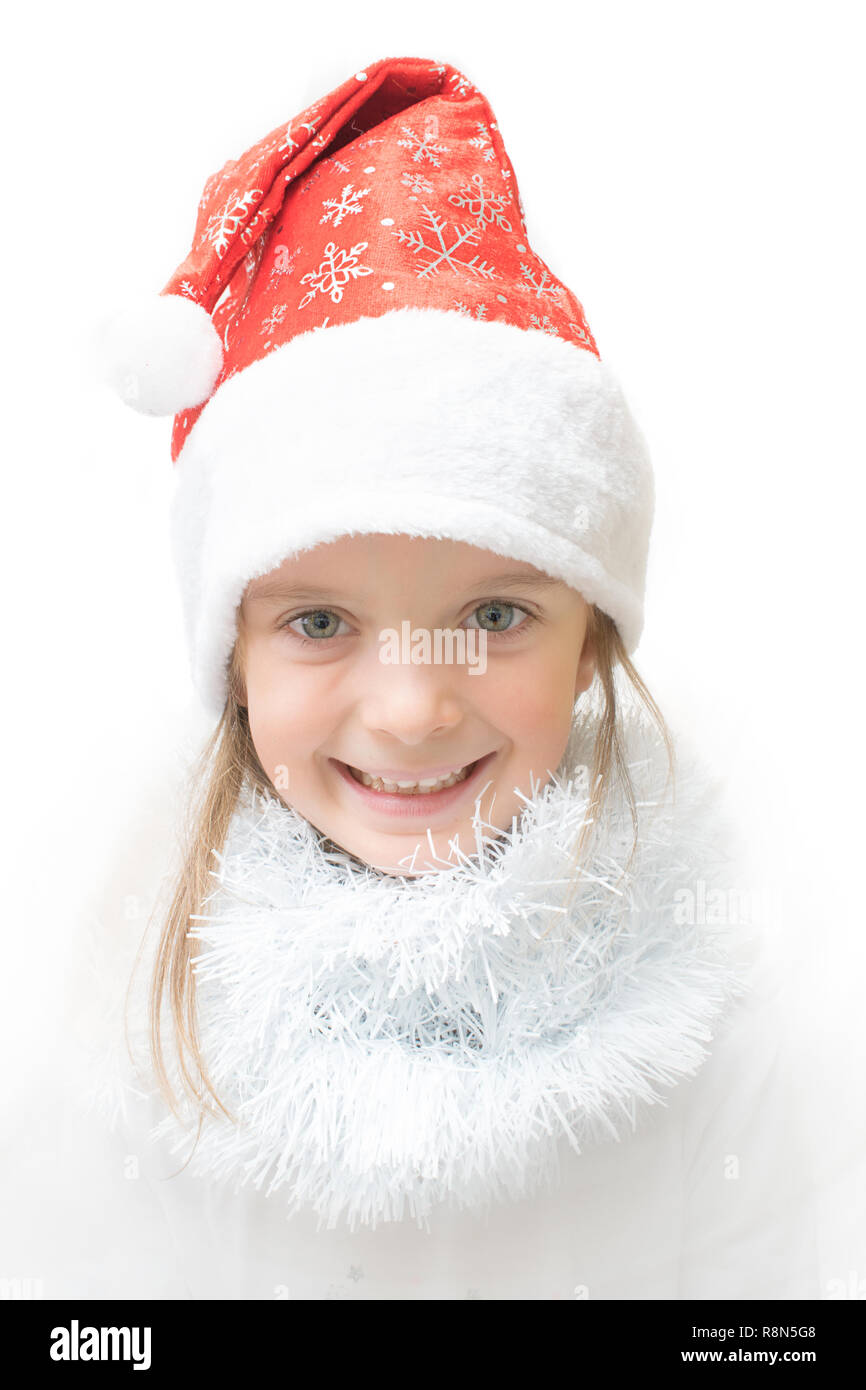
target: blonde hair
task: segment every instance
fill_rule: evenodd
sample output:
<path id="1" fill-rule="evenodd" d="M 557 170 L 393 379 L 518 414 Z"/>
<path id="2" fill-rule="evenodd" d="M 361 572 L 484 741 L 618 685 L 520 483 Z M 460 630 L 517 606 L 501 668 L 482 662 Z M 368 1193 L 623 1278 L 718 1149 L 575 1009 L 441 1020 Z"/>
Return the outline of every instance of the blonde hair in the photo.
<path id="1" fill-rule="evenodd" d="M 215 1113 L 208 1105 L 205 1090 L 226 1117 L 233 1119 L 211 1085 L 199 1044 L 193 964 L 193 943 L 188 934 L 190 919 L 199 913 L 208 894 L 212 853 L 221 851 L 243 786 L 279 796 L 256 755 L 250 731 L 243 684 L 243 630 L 241 625 L 228 668 L 228 692 L 221 718 L 192 766 L 183 863 L 162 928 L 149 990 L 149 1039 L 152 1065 L 161 1090 L 171 1110 L 177 1115 L 176 1097 L 167 1072 L 162 1037 L 162 1019 L 166 998 L 170 1007 L 174 1049 L 184 1087 L 199 1104 L 199 1132 L 205 1113 Z M 595 675 L 605 702 L 595 738 L 589 807 L 576 846 L 571 897 L 577 886 L 580 863 L 615 778 L 621 781 L 628 801 L 634 833 L 630 864 L 637 845 L 638 827 L 637 808 L 626 759 L 616 693 L 616 672 L 619 668 L 661 733 L 667 752 L 671 778 L 674 772 L 674 749 L 669 731 L 656 704 L 630 660 L 613 619 L 590 604 L 587 631 L 595 647 Z"/>

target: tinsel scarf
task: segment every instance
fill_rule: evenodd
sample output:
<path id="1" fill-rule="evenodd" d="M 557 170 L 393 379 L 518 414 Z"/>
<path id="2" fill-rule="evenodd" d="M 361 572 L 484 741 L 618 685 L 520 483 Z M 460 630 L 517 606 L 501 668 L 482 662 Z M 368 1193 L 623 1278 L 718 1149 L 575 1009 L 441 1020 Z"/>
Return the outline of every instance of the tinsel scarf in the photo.
<path id="1" fill-rule="evenodd" d="M 198 1134 L 192 1106 L 187 1130 L 169 1113 L 153 1133 L 189 1155 L 192 1172 L 283 1193 L 290 1213 L 309 1205 L 329 1227 L 413 1218 L 424 1228 L 437 1203 L 468 1207 L 525 1195 L 556 1178 L 562 1137 L 576 1150 L 635 1128 L 641 1103 L 654 1104 L 668 1087 L 699 1070 L 716 1027 L 743 990 L 743 968 L 727 928 L 704 924 L 686 907 L 700 884 L 712 889 L 729 858 L 720 848 L 716 793 L 698 762 L 679 757 L 673 786 L 663 743 L 635 707 L 623 712 L 625 748 L 638 811 L 637 843 L 623 784 L 615 784 L 593 829 L 568 909 L 577 837 L 586 817 L 597 719 L 577 720 L 556 776 L 524 798 L 525 808 L 506 833 L 482 822 L 476 801 L 473 849 L 428 872 L 402 877 L 371 870 L 332 845 L 299 814 L 277 799 L 249 792 L 238 806 L 215 870 L 216 885 L 193 928 L 200 1043 L 211 1082 L 236 1121 L 207 1116 Z"/>

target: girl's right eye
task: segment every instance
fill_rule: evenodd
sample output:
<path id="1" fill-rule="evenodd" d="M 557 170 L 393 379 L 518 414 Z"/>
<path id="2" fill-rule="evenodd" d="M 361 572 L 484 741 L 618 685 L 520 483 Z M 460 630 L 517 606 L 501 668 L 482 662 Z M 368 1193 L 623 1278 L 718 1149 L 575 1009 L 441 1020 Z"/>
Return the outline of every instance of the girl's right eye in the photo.
<path id="1" fill-rule="evenodd" d="M 338 631 L 341 622 L 348 628 L 341 617 L 331 610 L 319 609 L 309 611 L 281 624 L 281 628 L 290 630 L 305 645 L 321 644 L 331 638 L 345 634 Z M 294 624 L 302 624 L 302 632 L 297 631 Z"/>

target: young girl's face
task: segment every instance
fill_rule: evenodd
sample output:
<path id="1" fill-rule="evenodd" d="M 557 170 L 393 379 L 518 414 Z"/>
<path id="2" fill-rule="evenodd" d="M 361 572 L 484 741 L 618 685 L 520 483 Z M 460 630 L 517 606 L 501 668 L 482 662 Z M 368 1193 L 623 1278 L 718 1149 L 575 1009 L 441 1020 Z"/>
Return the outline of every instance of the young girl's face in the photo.
<path id="1" fill-rule="evenodd" d="M 589 606 L 579 593 L 530 566 L 462 542 L 378 534 L 344 537 L 301 554 L 248 586 L 239 615 L 246 705 L 255 752 L 280 796 L 332 841 L 368 864 L 396 873 L 429 871 L 433 854 L 447 863 L 452 840 L 465 855 L 475 853 L 472 814 L 479 794 L 481 816 L 498 830 L 509 830 L 531 793 L 531 778 L 543 786 L 558 767 L 569 736 L 575 701 L 594 676 L 594 652 L 587 634 Z M 414 793 L 361 783 L 358 773 L 393 784 L 437 780 L 436 788 Z M 442 790 L 437 782 L 453 772 L 462 779 Z"/>

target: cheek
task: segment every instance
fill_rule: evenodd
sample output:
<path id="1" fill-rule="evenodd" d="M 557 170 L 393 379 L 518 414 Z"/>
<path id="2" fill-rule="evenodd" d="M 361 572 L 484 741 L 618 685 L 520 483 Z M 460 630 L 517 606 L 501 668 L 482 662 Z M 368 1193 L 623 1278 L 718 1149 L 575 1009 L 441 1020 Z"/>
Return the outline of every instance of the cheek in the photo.
<path id="1" fill-rule="evenodd" d="M 489 718 L 501 727 L 525 738 L 543 739 L 546 733 L 556 730 L 563 721 L 570 721 L 575 701 L 574 687 L 576 674 L 576 661 L 570 659 L 568 646 L 552 644 L 549 648 L 527 653 L 527 661 L 516 662 L 500 672 L 496 672 L 485 694 L 484 703 Z M 479 683 L 486 680 L 485 676 L 479 678 Z"/>
<path id="2" fill-rule="evenodd" d="M 265 654 L 251 661 L 247 681 L 248 714 L 252 737 L 261 761 L 265 764 L 264 751 L 272 761 L 279 753 L 281 762 L 304 757 L 319 745 L 334 722 L 336 697 L 326 669 L 298 664 L 290 665 L 277 654 Z"/>

